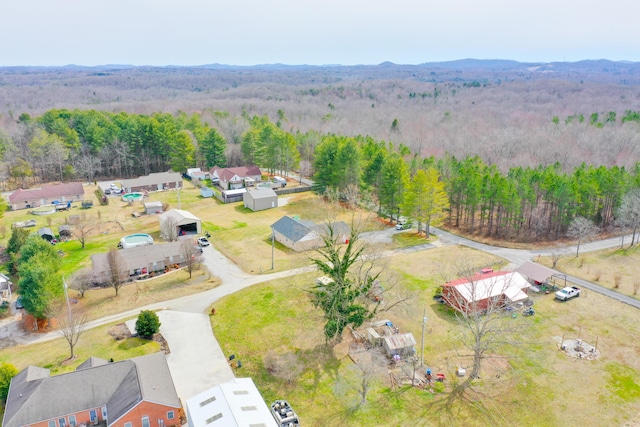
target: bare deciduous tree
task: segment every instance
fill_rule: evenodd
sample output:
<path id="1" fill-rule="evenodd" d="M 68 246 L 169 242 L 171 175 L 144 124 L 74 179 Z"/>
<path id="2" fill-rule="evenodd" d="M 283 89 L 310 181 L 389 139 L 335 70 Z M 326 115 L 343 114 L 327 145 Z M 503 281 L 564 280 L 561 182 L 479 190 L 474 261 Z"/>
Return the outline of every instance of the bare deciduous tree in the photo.
<path id="1" fill-rule="evenodd" d="M 81 244 L 81 248 L 84 249 L 87 238 L 91 236 L 100 226 L 100 222 L 92 219 L 88 218 L 86 214 L 82 214 L 79 220 L 75 222 L 71 230 L 71 232 L 78 240 Z"/>
<path id="2" fill-rule="evenodd" d="M 84 296 L 85 292 L 93 286 L 93 274 L 90 268 L 85 268 L 78 271 L 71 276 L 69 286 L 70 288 L 79 292 L 81 298 L 85 297 Z"/>
<path id="3" fill-rule="evenodd" d="M 568 237 L 576 239 L 577 243 L 576 252 L 576 259 L 579 255 L 580 244 L 591 239 L 598 233 L 598 229 L 593 223 L 593 222 L 581 216 L 577 216 L 570 224 L 567 233 Z"/>
<path id="4" fill-rule="evenodd" d="M 60 333 L 69 345 L 70 355 L 69 359 L 75 359 L 74 349 L 85 329 L 86 324 L 88 320 L 86 314 L 82 309 L 78 308 L 73 309 L 70 304 L 65 304 L 63 309 L 59 313 L 57 317 Z"/>
<path id="5" fill-rule="evenodd" d="M 443 292 L 444 301 L 455 310 L 455 316 L 460 327 L 460 342 L 470 353 L 462 355 L 471 358 L 471 373 L 461 385 L 462 390 L 473 386 L 473 381 L 479 377 L 485 362 L 504 359 L 509 348 L 522 346 L 526 341 L 524 324 L 519 317 L 513 318 L 510 310 L 507 310 L 511 303 L 507 295 L 512 295 L 514 289 L 518 287 L 515 276 L 508 274 L 501 274 L 484 278 L 482 274 L 475 274 L 465 278 L 457 285 L 445 286 Z"/>
<path id="6" fill-rule="evenodd" d="M 127 281 L 129 275 L 119 250 L 115 249 L 111 249 L 107 255 L 107 277 L 106 279 L 109 286 L 114 288 L 116 296 L 118 296 L 119 288 Z"/>
<path id="7" fill-rule="evenodd" d="M 617 222 L 623 229 L 623 235 L 622 239 L 624 239 L 624 234 L 628 227 L 632 229 L 632 235 L 630 247 L 634 245 L 638 228 L 640 225 L 640 189 L 634 189 L 630 191 L 623 197 L 622 202 L 617 212 Z M 621 247 L 624 243 L 624 240 L 621 241 Z"/>
<path id="8" fill-rule="evenodd" d="M 264 364 L 266 369 L 273 375 L 279 378 L 285 379 L 289 385 L 296 380 L 303 370 L 304 366 L 295 353 L 287 353 L 279 355 L 273 350 L 269 350 L 264 358 Z"/>
<path id="9" fill-rule="evenodd" d="M 379 384 L 383 384 L 384 377 L 387 373 L 387 358 L 380 350 L 380 348 L 371 349 L 351 354 L 354 364 L 348 365 L 343 374 L 339 376 L 335 384 L 335 392 L 343 401 L 350 402 L 352 407 L 356 408 L 366 404 L 368 395 L 372 388 Z"/>
<path id="10" fill-rule="evenodd" d="M 189 238 L 184 238 L 181 242 L 180 248 L 181 254 L 184 260 L 184 264 L 186 269 L 189 274 L 189 278 L 191 278 L 193 271 L 200 268 L 200 255 L 201 253 L 199 249 Z"/>
<path id="11" fill-rule="evenodd" d="M 167 217 L 162 221 L 161 226 L 160 232 L 162 237 L 166 240 L 170 242 L 176 241 L 178 237 L 177 219 L 171 217 Z"/>

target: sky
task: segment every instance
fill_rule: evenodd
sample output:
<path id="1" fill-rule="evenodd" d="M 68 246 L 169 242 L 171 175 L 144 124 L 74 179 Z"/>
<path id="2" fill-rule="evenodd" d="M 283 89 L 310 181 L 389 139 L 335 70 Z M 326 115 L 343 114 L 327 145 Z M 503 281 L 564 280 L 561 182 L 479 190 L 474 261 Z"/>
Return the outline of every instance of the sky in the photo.
<path id="1" fill-rule="evenodd" d="M 576 61 L 586 59 L 600 59 L 640 61 L 640 1 L 634 0 L 474 0 L 325 0 L 312 2 L 303 0 L 6 0 L 0 10 L 0 66 L 34 66 L 127 64 L 136 65 L 200 65 L 217 63 L 230 65 L 283 64 L 297 65 L 358 64 L 377 64 L 387 61 L 399 64 L 416 64 L 469 58 L 486 59 L 509 59 L 526 62 Z"/>

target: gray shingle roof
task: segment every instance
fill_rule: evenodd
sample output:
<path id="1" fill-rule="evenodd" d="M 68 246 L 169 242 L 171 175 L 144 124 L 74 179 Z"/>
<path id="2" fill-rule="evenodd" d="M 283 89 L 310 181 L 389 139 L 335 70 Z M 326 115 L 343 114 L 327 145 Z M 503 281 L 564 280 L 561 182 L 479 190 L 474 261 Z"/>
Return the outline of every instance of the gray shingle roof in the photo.
<path id="1" fill-rule="evenodd" d="M 143 400 L 178 408 L 180 403 L 175 391 L 164 353 L 155 353 L 132 359 L 90 367 L 86 366 L 82 369 L 73 372 L 50 377 L 48 370 L 31 366 L 19 373 L 12 381 L 3 422 L 3 427 L 16 427 L 106 405 L 110 422 L 117 420 Z"/>
<path id="2" fill-rule="evenodd" d="M 122 249 L 118 251 L 122 262 L 124 270 L 133 270 L 146 267 L 155 262 L 159 262 L 173 258 L 173 263 L 180 263 L 183 261 L 182 248 L 181 250 L 182 241 L 176 241 L 163 244 L 157 244 L 134 248 Z M 93 271 L 96 274 L 103 272 L 109 271 L 108 256 L 108 252 L 95 254 L 91 256 Z"/>
<path id="3" fill-rule="evenodd" d="M 281 234 L 294 242 L 298 241 L 313 231 L 299 221 L 297 221 L 292 218 L 287 216 L 284 216 L 270 227 L 273 229 L 273 230 Z"/>
<path id="4" fill-rule="evenodd" d="M 311 233 L 316 233 L 318 237 L 319 237 L 328 232 L 328 226 L 325 224 L 317 224 L 308 220 L 296 220 L 288 216 L 284 216 L 271 226 L 272 229 L 293 241 L 296 242 Z M 350 232 L 350 227 L 342 221 L 332 223 L 334 235 L 348 235 Z"/>

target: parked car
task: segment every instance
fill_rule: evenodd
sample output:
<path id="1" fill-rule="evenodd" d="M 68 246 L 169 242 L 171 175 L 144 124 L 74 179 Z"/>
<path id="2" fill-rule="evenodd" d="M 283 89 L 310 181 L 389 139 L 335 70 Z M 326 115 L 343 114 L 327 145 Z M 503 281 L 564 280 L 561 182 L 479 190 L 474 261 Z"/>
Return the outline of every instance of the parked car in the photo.
<path id="1" fill-rule="evenodd" d="M 18 297 L 15 304 L 16 309 L 23 309 L 24 307 L 22 302 L 21 297 Z"/>
<path id="2" fill-rule="evenodd" d="M 403 230 L 410 229 L 412 226 L 411 222 L 407 222 L 409 221 L 405 222 L 399 222 L 396 226 L 396 230 Z"/>
<path id="3" fill-rule="evenodd" d="M 197 244 L 201 247 L 205 247 L 210 245 L 210 244 L 209 240 L 205 237 L 199 237 L 197 240 Z"/>
<path id="4" fill-rule="evenodd" d="M 573 286 L 574 287 L 566 287 L 560 290 L 555 293 L 555 298 L 562 301 L 566 301 L 567 300 L 575 297 L 579 297 L 580 295 L 581 290 L 577 287 Z"/>

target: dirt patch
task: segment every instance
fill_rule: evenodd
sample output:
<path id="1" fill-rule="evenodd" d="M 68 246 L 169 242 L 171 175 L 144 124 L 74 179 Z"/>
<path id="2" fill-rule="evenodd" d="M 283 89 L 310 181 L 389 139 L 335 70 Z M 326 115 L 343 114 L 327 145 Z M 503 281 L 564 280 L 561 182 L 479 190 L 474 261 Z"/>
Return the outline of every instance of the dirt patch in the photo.
<path id="1" fill-rule="evenodd" d="M 160 333 L 155 333 L 152 339 L 152 340 L 157 342 L 160 344 L 161 352 L 162 350 L 165 354 L 169 354 L 170 352 L 169 346 L 167 342 Z"/>
<path id="2" fill-rule="evenodd" d="M 599 358 L 600 354 L 596 347 L 580 339 L 565 339 L 563 342 L 561 337 L 555 337 L 556 341 L 558 342 L 559 348 L 563 353 L 571 357 L 578 358 L 576 359 L 593 360 Z"/>

